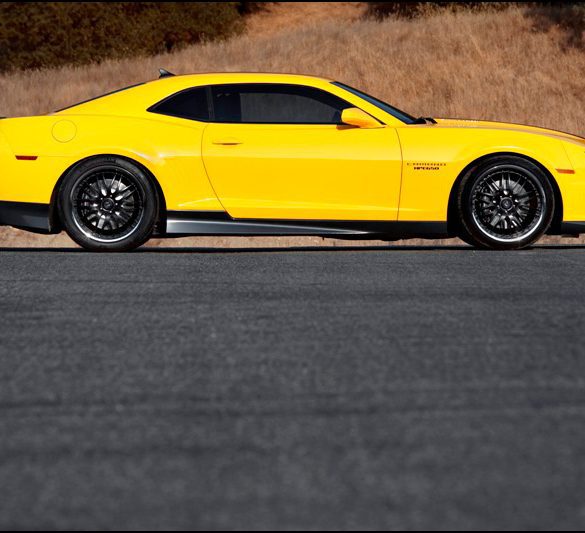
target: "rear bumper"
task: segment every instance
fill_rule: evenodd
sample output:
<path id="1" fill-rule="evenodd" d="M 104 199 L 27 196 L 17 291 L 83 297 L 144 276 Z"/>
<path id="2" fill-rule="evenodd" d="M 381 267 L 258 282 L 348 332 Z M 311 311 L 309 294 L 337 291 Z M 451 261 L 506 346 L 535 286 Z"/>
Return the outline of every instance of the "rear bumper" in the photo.
<path id="1" fill-rule="evenodd" d="M 9 226 L 30 231 L 48 234 L 52 233 L 51 214 L 50 205 L 14 202 L 0 202 L 0 226 Z"/>

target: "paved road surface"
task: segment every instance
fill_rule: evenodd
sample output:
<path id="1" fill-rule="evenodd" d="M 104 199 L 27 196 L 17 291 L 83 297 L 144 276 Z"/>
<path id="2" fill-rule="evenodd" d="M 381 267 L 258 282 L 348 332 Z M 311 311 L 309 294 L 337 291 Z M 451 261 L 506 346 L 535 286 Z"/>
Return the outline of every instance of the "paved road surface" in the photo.
<path id="1" fill-rule="evenodd" d="M 276 529 L 313 528 L 374 529 L 583 529 L 585 518 L 585 249 L 544 248 L 513 254 L 478 252 L 466 249 L 376 249 L 223 252 L 198 250 L 151 252 L 109 256 L 70 251 L 0 251 L 0 529 Z"/>

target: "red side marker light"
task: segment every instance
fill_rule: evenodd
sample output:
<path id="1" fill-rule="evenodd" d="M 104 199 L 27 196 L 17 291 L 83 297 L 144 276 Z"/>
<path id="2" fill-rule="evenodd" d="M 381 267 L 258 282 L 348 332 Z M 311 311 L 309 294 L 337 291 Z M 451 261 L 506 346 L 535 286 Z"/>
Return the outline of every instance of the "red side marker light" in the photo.
<path id="1" fill-rule="evenodd" d="M 38 158 L 38 156 L 33 156 L 17 155 L 16 158 L 19 161 L 36 161 Z"/>
<path id="2" fill-rule="evenodd" d="M 575 170 L 569 169 L 557 169 L 557 172 L 561 174 L 568 174 L 572 175 L 576 173 Z"/>

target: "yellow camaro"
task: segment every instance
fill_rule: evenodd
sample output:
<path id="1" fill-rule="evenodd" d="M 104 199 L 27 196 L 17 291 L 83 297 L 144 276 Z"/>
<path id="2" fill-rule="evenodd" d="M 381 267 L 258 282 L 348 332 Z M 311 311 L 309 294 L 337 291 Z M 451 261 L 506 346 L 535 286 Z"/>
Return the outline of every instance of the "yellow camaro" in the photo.
<path id="1" fill-rule="evenodd" d="M 339 238 L 392 240 L 415 237 L 438 238 L 457 236 L 479 248 L 518 249 L 531 245 L 546 233 L 575 235 L 585 231 L 585 140 L 568 134 L 528 126 L 460 120 L 417 119 L 369 95 L 338 82 L 311 77 L 274 74 L 214 74 L 175 76 L 163 71 L 159 80 L 126 89 L 41 117 L 5 119 L 0 122 L 0 163 L 4 173 L 0 185 L 0 224 L 46 233 L 65 231 L 82 247 L 96 251 L 127 251 L 143 245 L 151 236 L 219 235 L 250 236 L 316 235 Z"/>

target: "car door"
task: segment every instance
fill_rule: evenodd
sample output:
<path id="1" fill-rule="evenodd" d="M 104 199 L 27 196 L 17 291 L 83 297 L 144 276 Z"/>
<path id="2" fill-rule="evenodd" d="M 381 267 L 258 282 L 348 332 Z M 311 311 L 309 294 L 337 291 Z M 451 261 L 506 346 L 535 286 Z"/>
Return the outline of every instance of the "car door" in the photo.
<path id="1" fill-rule="evenodd" d="M 400 196 L 402 160 L 399 138 L 394 128 L 359 129 L 340 124 L 342 111 L 353 106 L 332 94 L 316 88 L 297 85 L 269 84 L 239 84 L 209 87 L 212 118 L 204 133 L 202 153 L 208 176 L 221 203 L 232 217 L 240 219 L 322 220 L 397 220 Z"/>

